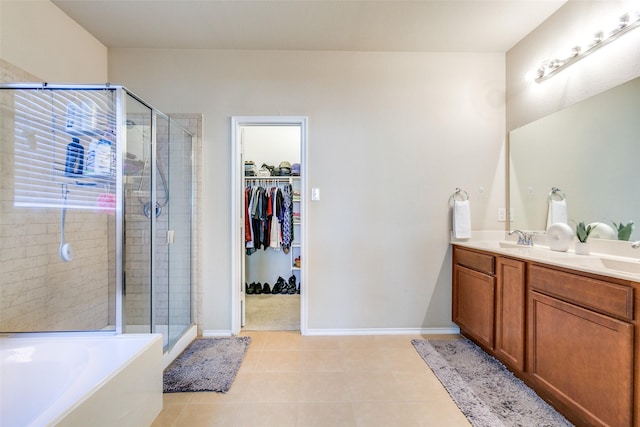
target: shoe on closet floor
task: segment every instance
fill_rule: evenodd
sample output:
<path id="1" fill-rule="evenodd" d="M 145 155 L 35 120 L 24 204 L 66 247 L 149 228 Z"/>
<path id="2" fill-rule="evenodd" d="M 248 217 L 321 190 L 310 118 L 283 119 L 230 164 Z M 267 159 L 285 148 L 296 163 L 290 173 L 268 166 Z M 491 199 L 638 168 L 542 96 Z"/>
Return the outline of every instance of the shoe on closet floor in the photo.
<path id="1" fill-rule="evenodd" d="M 251 284 L 247 286 L 245 283 L 245 287 L 246 286 L 245 290 L 246 294 L 253 294 L 254 292 L 255 283 L 252 282 Z"/>
<path id="2" fill-rule="evenodd" d="M 295 294 L 297 290 L 296 279 L 295 275 L 293 275 L 288 279 L 287 293 L 291 295 L 291 294 Z"/>
<path id="3" fill-rule="evenodd" d="M 254 294 L 262 294 L 262 284 L 258 282 L 255 285 L 254 290 Z"/>
<path id="4" fill-rule="evenodd" d="M 271 289 L 269 284 L 266 281 L 263 286 L 262 293 L 266 294 L 270 294 L 271 293 Z"/>
<path id="5" fill-rule="evenodd" d="M 283 284 L 285 283 L 283 278 L 282 277 L 278 277 L 278 278 L 272 289 L 272 294 L 277 294 L 281 292 Z"/>

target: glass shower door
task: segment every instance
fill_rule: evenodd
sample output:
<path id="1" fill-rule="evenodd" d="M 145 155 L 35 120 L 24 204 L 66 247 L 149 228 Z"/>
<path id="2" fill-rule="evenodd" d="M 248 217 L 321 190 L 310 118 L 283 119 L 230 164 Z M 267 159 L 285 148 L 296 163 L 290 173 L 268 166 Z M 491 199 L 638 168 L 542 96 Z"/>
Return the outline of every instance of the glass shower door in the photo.
<path id="1" fill-rule="evenodd" d="M 192 249 L 191 245 L 192 203 L 192 140 L 191 135 L 174 121 L 169 118 L 169 146 L 168 169 L 170 174 L 169 185 L 169 192 L 171 196 L 168 205 L 168 272 L 169 278 L 168 285 L 168 340 L 169 346 L 173 346 L 191 324 L 191 259 Z"/>
<path id="2" fill-rule="evenodd" d="M 124 193 L 124 223 L 123 256 L 124 275 L 123 282 L 123 321 L 125 333 L 151 333 L 152 300 L 151 296 L 152 282 L 152 249 L 151 245 L 152 233 L 152 219 L 144 214 L 151 205 L 152 196 L 151 183 L 154 178 L 152 172 L 152 110 L 129 94 L 126 95 L 126 141 L 123 177 Z"/>

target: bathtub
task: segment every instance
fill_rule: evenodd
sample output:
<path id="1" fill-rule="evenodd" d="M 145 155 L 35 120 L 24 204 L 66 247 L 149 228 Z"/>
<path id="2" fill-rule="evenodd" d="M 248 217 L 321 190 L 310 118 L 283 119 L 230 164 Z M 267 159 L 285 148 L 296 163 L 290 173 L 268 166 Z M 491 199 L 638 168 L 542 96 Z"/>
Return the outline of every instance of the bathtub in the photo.
<path id="1" fill-rule="evenodd" d="M 162 409 L 162 337 L 157 334 L 139 335 L 23 337 L 0 337 L 0 427 L 50 426 L 149 426 Z"/>

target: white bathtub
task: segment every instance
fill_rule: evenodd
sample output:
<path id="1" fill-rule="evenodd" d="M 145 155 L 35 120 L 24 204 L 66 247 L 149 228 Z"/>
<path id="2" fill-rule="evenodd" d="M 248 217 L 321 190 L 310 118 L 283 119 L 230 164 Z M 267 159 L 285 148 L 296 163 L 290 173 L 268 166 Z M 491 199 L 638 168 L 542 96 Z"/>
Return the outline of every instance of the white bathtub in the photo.
<path id="1" fill-rule="evenodd" d="M 157 334 L 140 335 L 90 336 L 20 337 L 0 337 L 0 427 L 53 426 L 149 426 L 162 409 L 162 337 Z"/>

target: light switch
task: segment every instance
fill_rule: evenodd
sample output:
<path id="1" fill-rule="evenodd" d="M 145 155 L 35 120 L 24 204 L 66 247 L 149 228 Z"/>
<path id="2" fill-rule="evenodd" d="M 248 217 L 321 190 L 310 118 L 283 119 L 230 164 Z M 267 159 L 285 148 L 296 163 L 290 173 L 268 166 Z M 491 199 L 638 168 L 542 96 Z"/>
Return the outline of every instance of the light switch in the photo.
<path id="1" fill-rule="evenodd" d="M 312 188 L 311 191 L 311 200 L 314 201 L 319 201 L 320 199 L 320 189 L 318 188 Z"/>

